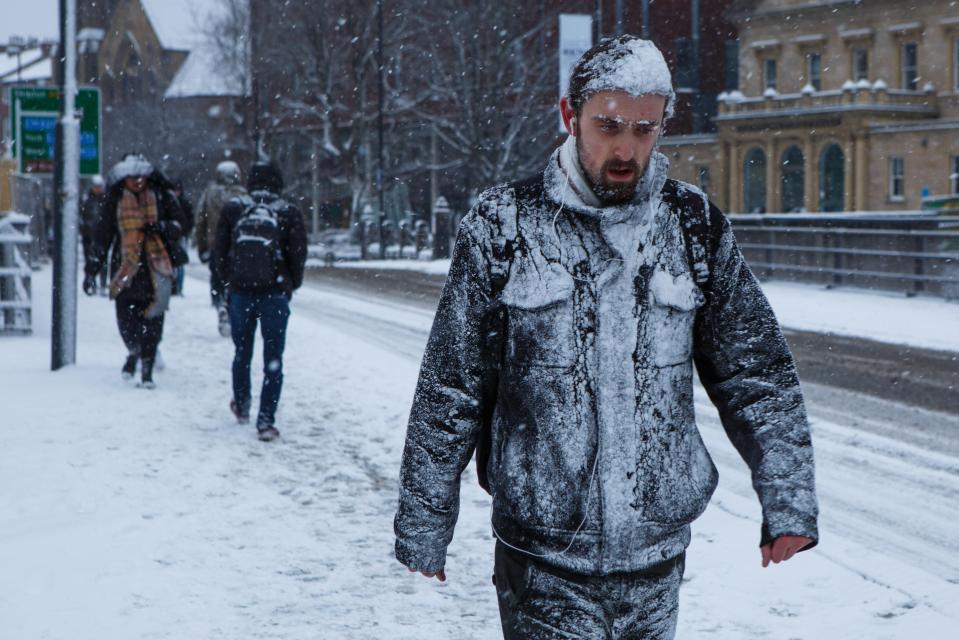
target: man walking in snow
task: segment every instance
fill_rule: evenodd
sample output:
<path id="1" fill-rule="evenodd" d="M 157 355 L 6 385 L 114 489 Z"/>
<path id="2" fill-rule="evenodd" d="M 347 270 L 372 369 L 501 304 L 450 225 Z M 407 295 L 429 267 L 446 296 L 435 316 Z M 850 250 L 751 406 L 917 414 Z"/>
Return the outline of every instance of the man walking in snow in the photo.
<path id="1" fill-rule="evenodd" d="M 89 263 L 93 257 L 94 236 L 97 223 L 106 204 L 105 182 L 101 175 L 97 174 L 92 177 L 90 188 L 80 208 L 79 225 L 84 261 Z M 109 289 L 107 285 L 107 268 L 102 268 L 93 282 L 98 282 L 98 290 L 102 296 L 108 295 Z"/>
<path id="2" fill-rule="evenodd" d="M 235 352 L 232 370 L 233 396 L 229 407 L 240 423 L 249 423 L 251 404 L 251 364 L 256 329 L 259 320 L 263 341 L 264 376 L 256 425 L 259 440 L 271 441 L 280 435 L 274 423 L 283 381 L 283 355 L 292 294 L 302 284 L 307 253 L 306 232 L 300 212 L 280 196 L 283 188 L 282 175 L 272 163 L 262 162 L 253 166 L 248 177 L 249 195 L 231 200 L 222 210 L 217 226 L 213 253 L 217 275 L 226 292 Z"/>
<path id="3" fill-rule="evenodd" d="M 240 183 L 241 178 L 239 166 L 233 161 L 222 161 L 216 167 L 215 181 L 209 184 L 202 194 L 199 203 L 199 213 L 196 221 L 195 240 L 200 260 L 210 265 L 210 288 L 212 305 L 217 309 L 219 333 L 225 337 L 230 337 L 229 316 L 222 284 L 218 278 L 214 259 L 212 255 L 219 216 L 224 206 L 233 199 L 246 195 L 247 191 Z"/>
<path id="4" fill-rule="evenodd" d="M 454 255 L 425 354 L 408 426 L 395 528 L 397 559 L 411 570 L 445 581 L 446 553 L 458 514 L 460 477 L 475 449 L 481 482 L 492 494 L 492 526 L 496 539 L 494 577 L 505 638 L 673 638 L 690 523 L 705 510 L 718 476 L 694 421 L 693 366 L 719 412 L 727 434 L 748 465 L 764 512 L 759 544 L 763 567 L 815 545 L 818 535 L 811 439 L 795 366 L 772 311 L 738 249 L 726 218 L 696 187 L 667 178 L 668 161 L 655 147 L 675 101 L 669 71 L 657 47 L 634 36 L 620 36 L 595 45 L 577 62 L 560 109 L 571 137 L 551 156 L 543 174 L 486 191 L 461 224 Z"/>

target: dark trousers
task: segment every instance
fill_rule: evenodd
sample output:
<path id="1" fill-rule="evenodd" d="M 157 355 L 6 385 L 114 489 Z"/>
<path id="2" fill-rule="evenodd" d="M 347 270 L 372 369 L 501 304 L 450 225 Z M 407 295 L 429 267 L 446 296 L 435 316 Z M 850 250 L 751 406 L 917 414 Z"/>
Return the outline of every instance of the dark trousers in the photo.
<path id="1" fill-rule="evenodd" d="M 116 311 L 117 321 L 121 337 L 129 353 L 140 358 L 145 362 L 152 363 L 155 358 L 158 346 L 162 338 L 164 319 L 164 314 L 148 319 L 144 317 L 144 313 L 149 306 L 151 302 L 127 300 L 121 297 L 116 300 Z"/>
<path id="2" fill-rule="evenodd" d="M 589 576 L 565 572 L 506 548 L 501 542 L 496 542 L 494 576 L 505 640 L 538 640 L 566 638 L 605 640 L 673 640 L 676 630 L 679 588 L 684 570 L 684 554 L 643 571 L 602 576 Z"/>
<path id="3" fill-rule="evenodd" d="M 91 262 L 93 251 L 93 244 L 92 239 L 82 238 L 82 246 L 85 264 Z M 109 267 L 105 265 L 100 269 L 97 275 L 100 288 L 106 288 L 107 284 Z"/>
<path id="4" fill-rule="evenodd" d="M 233 292 L 229 295 L 228 306 L 235 352 L 232 369 L 234 399 L 242 411 L 248 413 L 251 402 L 251 363 L 257 324 L 259 319 L 263 343 L 264 378 L 260 398 L 260 405 L 257 421 L 257 428 L 273 426 L 283 382 L 283 369 L 282 360 L 287 326 L 290 313 L 288 298 L 282 293 L 255 293 Z"/>

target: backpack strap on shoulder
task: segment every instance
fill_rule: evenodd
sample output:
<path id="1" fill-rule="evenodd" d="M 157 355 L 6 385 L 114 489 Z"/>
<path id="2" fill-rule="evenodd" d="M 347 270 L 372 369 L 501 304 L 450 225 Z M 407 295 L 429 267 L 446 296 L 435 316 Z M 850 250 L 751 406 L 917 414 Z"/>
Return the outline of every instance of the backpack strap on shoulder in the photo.
<path id="1" fill-rule="evenodd" d="M 662 193 L 663 201 L 678 215 L 690 271 L 697 285 L 704 290 L 708 287 L 710 275 L 709 269 L 710 257 L 708 253 L 709 243 L 709 207 L 707 199 L 698 193 L 690 191 L 681 192 L 678 183 L 673 180 L 667 180 Z"/>

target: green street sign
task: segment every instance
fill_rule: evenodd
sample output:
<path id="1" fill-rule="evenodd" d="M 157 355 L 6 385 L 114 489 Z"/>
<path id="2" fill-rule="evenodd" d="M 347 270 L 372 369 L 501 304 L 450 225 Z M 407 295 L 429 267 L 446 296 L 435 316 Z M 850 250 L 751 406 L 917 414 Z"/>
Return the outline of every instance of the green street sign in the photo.
<path id="1" fill-rule="evenodd" d="M 18 159 L 19 171 L 25 173 L 53 173 L 54 167 L 55 130 L 60 108 L 61 96 L 57 87 L 10 87 L 12 146 L 13 153 Z M 78 89 L 75 105 L 79 118 L 80 128 L 80 175 L 92 175 L 101 173 L 100 90 L 94 87 L 86 87 Z"/>

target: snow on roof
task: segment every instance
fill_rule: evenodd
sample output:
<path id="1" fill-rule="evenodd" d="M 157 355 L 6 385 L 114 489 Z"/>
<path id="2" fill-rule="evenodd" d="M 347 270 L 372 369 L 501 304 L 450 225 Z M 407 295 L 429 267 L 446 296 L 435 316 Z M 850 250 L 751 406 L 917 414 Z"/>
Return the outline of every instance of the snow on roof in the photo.
<path id="1" fill-rule="evenodd" d="M 872 37 L 874 33 L 873 28 L 854 28 L 856 29 L 839 30 L 840 37 L 844 39 L 851 39 Z"/>
<path id="2" fill-rule="evenodd" d="M 214 50 L 208 45 L 199 45 L 192 50 L 178 71 L 164 95 L 165 98 L 179 98 L 205 96 L 241 96 L 249 94 L 242 80 L 234 74 L 224 73 L 220 67 Z"/>
<path id="3" fill-rule="evenodd" d="M 791 41 L 794 43 L 801 44 L 818 43 L 826 40 L 826 36 L 823 34 L 807 34 L 794 37 Z"/>
<path id="4" fill-rule="evenodd" d="M 22 56 L 22 62 L 24 66 L 21 70 L 18 80 L 27 81 L 33 81 L 51 79 L 53 75 L 53 62 L 51 57 L 40 59 L 36 52 L 30 52 Z M 8 83 L 18 81 L 17 68 L 17 58 L 13 56 L 0 55 L 0 82 Z"/>
<path id="5" fill-rule="evenodd" d="M 140 0 L 144 10 L 161 43 L 164 48 L 189 51 L 203 39 L 203 26 L 212 12 L 219 10 L 221 4 L 216 0 Z"/>

